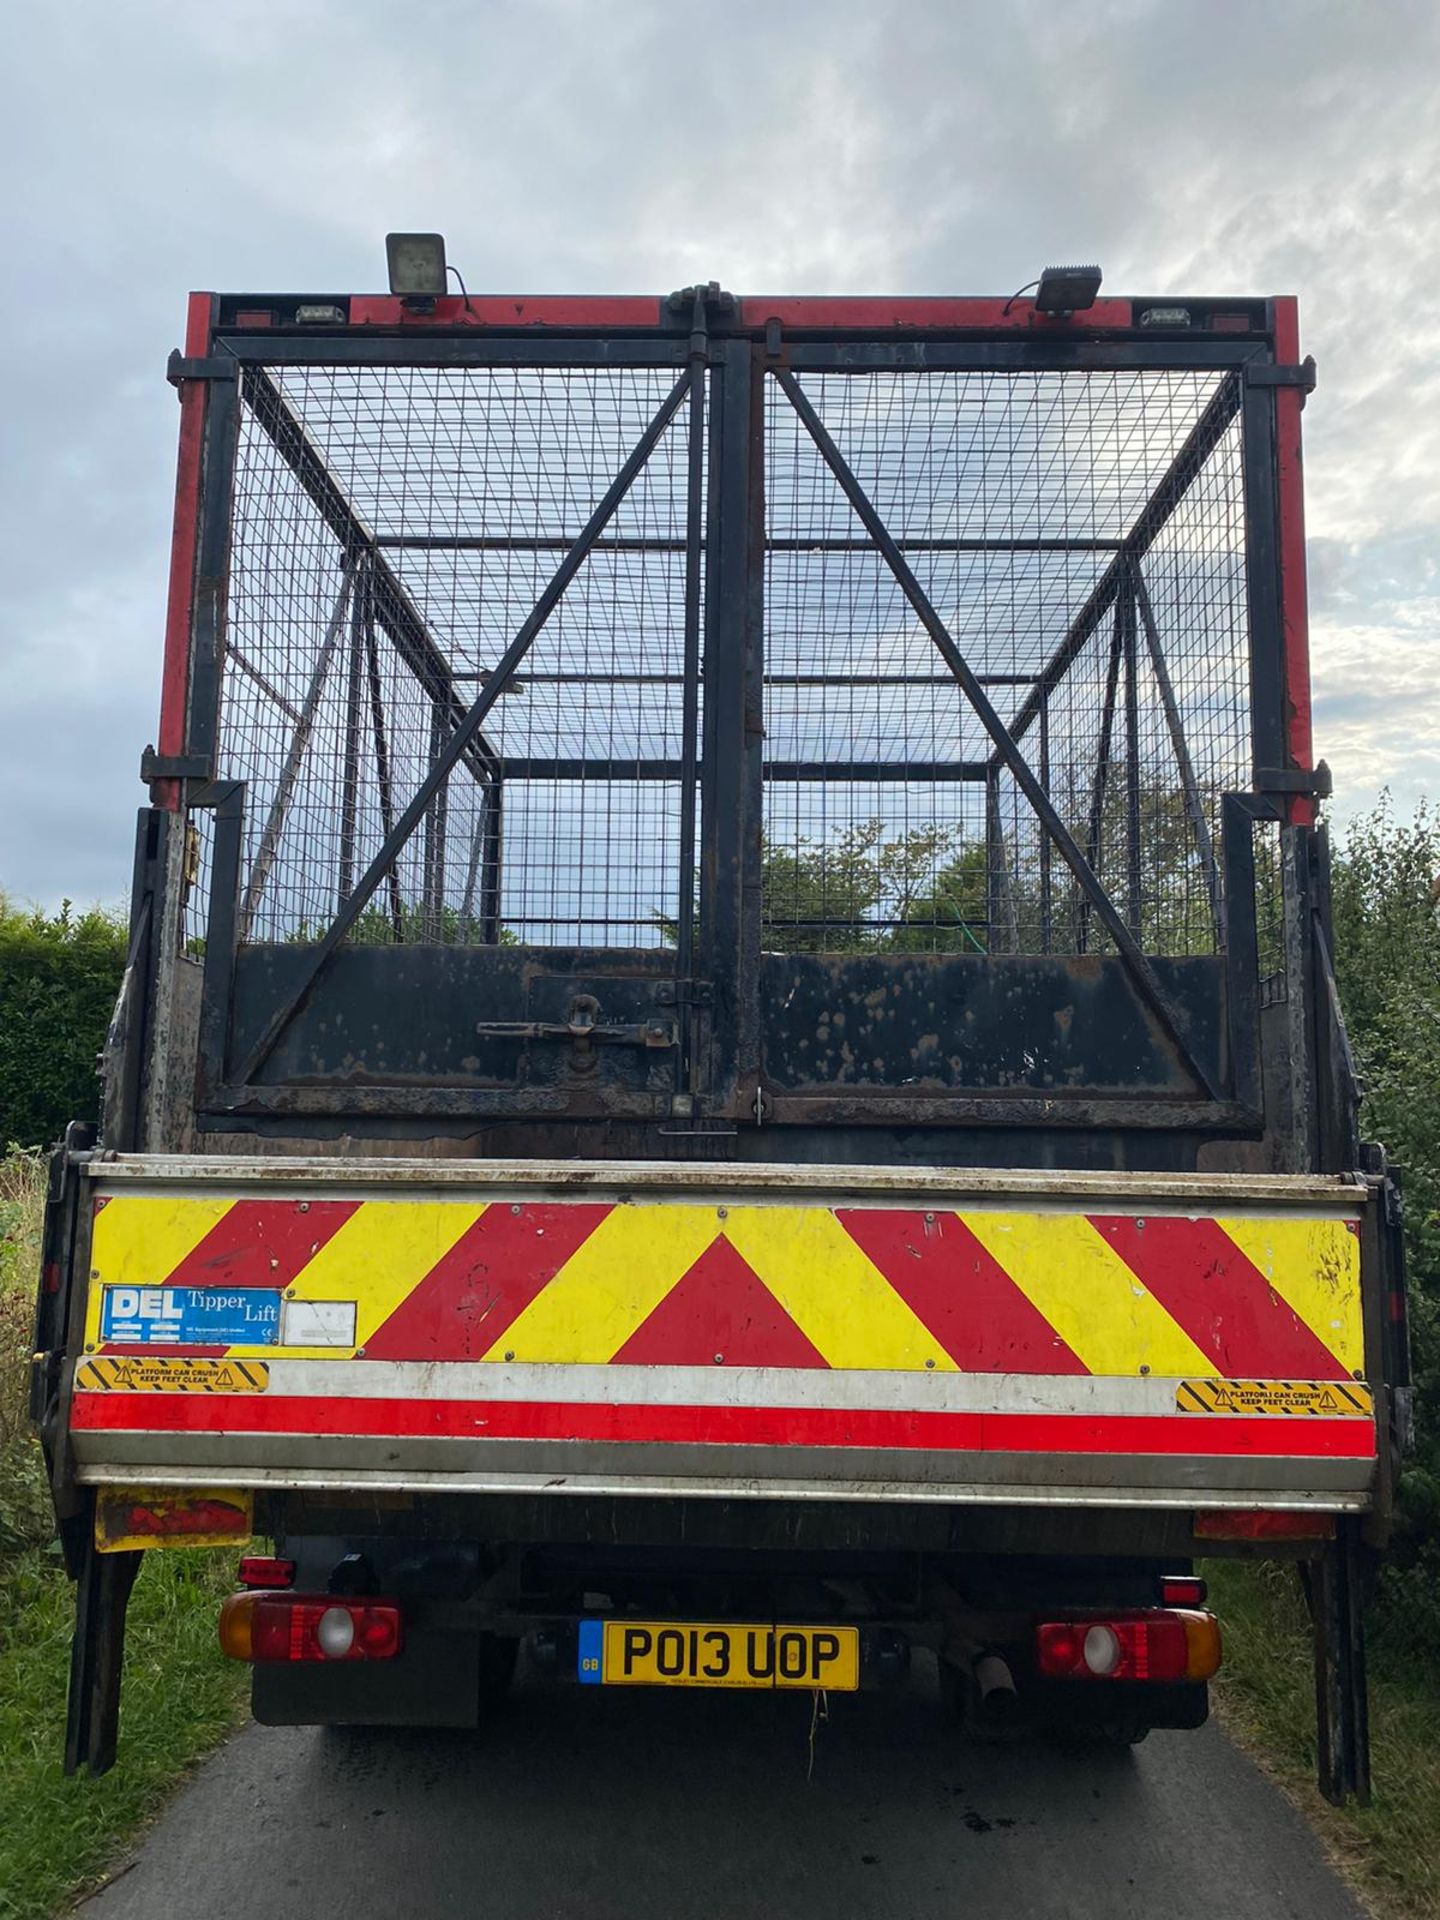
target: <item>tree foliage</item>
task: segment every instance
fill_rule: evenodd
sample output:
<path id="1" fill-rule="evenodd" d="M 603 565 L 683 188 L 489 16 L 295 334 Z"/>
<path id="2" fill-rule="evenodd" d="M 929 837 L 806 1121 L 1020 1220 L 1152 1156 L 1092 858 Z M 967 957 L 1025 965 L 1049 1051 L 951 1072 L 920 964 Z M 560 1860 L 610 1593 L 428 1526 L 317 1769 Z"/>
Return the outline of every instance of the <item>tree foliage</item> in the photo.
<path id="1" fill-rule="evenodd" d="M 802 838 L 788 845 L 766 844 L 762 857 L 764 944 L 769 951 L 802 952 L 955 951 L 966 945 L 983 952 L 986 903 L 984 847 L 958 845 L 953 830 L 932 823 L 888 836 L 880 819 L 853 824 L 831 841 L 821 843 Z"/>
<path id="2" fill-rule="evenodd" d="M 95 1059 L 103 1043 L 124 968 L 127 939 L 122 919 L 95 908 L 77 916 L 68 900 L 55 915 L 19 908 L 0 895 L 0 1144 L 43 1145 L 57 1138 L 71 1119 L 96 1119 L 100 1101 Z"/>
<path id="3" fill-rule="evenodd" d="M 1381 1142 L 1402 1174 L 1416 1398 L 1417 1450 L 1401 1484 L 1400 1562 L 1424 1583 L 1431 1618 L 1440 1620 L 1440 932 L 1430 894 L 1440 867 L 1440 817 L 1423 803 L 1409 822 L 1397 822 L 1388 794 L 1373 812 L 1350 827 L 1336 855 L 1333 873 L 1335 967 L 1353 1050 L 1365 1089 L 1362 1119 L 1365 1136 Z"/>

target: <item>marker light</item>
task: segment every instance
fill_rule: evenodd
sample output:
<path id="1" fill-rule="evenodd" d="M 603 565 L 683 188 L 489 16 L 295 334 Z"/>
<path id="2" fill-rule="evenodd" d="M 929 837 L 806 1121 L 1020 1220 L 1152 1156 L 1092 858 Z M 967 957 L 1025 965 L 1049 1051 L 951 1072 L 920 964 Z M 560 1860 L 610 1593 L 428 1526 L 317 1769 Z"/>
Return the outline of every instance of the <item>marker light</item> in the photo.
<path id="1" fill-rule="evenodd" d="M 1170 1682 L 1207 1680 L 1220 1666 L 1221 1648 L 1218 1621 L 1205 1611 L 1156 1610 L 1105 1619 L 1090 1618 L 1042 1623 L 1035 1628 L 1035 1655 L 1038 1672 L 1054 1678 Z"/>
<path id="2" fill-rule="evenodd" d="M 220 1647 L 228 1657 L 251 1662 L 308 1662 L 392 1659 L 403 1650 L 403 1624 L 399 1608 L 391 1602 L 321 1596 L 296 1596 L 271 1592 L 247 1592 L 230 1596 L 223 1604 L 219 1624 Z"/>
<path id="3" fill-rule="evenodd" d="M 239 1580 L 245 1588 L 281 1589 L 292 1586 L 295 1569 L 295 1561 L 267 1556 L 242 1556 L 239 1565 Z"/>
<path id="4" fill-rule="evenodd" d="M 1203 1606 L 1207 1596 L 1207 1586 L 1204 1579 L 1193 1575 L 1167 1575 L 1160 1578 L 1160 1598 L 1164 1606 L 1183 1608 Z"/>

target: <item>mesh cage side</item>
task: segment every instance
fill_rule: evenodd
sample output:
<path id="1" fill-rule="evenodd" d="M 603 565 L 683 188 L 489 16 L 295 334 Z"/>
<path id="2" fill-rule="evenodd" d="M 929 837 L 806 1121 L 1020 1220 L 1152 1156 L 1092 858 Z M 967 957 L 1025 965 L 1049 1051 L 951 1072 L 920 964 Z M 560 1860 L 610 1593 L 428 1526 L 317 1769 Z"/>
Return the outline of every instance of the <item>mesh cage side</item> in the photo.
<path id="1" fill-rule="evenodd" d="M 348 554 L 255 405 L 244 408 L 235 482 L 229 617 L 220 730 L 221 772 L 248 781 L 240 927 L 243 942 L 316 939 L 366 868 L 673 384 L 670 370 L 329 368 L 275 369 L 277 399 L 354 513 L 364 543 Z M 483 727 L 352 930 L 352 940 L 654 946 L 665 942 L 678 909 L 687 427 L 683 411 L 672 422 Z M 372 569 L 383 569 L 390 604 L 399 596 L 433 646 L 436 663 L 427 681 L 387 624 Z"/>
<path id="2" fill-rule="evenodd" d="M 1223 386 L 1214 373 L 1131 371 L 1108 373 L 875 372 L 804 376 L 804 391 L 1071 833 L 1143 945 L 1155 953 L 1209 953 L 1219 941 L 1209 856 L 1219 845 L 1219 795 L 1249 780 L 1243 505 L 1237 423 L 1206 433 Z M 766 945 L 804 950 L 1077 952 L 1109 945 L 1058 852 L 778 384 L 767 389 Z M 1204 451 L 1143 543 L 1135 533 L 1188 445 Z M 793 787 L 774 770 L 795 758 L 832 762 L 830 774 Z M 1161 667 L 1136 604 L 1136 573 L 1149 597 Z M 877 782 L 840 762 L 882 762 L 889 777 Z"/>

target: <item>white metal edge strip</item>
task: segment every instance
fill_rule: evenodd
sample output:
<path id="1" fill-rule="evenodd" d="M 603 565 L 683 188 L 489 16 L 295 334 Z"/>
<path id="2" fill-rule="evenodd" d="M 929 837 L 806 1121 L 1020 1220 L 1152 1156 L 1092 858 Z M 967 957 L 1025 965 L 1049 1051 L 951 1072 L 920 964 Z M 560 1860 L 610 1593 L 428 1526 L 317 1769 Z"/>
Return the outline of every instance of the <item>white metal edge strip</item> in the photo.
<path id="1" fill-rule="evenodd" d="M 600 1403 L 956 1412 L 1050 1412 L 1082 1414 L 1176 1414 L 1176 1379 L 1067 1375 L 987 1374 L 725 1367 L 309 1360 L 269 1359 L 269 1393 L 323 1398 Z"/>

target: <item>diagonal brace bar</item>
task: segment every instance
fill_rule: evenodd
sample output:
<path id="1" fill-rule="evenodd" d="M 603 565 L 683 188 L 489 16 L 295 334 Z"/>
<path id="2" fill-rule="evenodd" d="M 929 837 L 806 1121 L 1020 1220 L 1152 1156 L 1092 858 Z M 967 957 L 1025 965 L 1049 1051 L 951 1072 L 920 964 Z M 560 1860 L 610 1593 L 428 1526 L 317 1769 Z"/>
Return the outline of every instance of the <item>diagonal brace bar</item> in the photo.
<path id="1" fill-rule="evenodd" d="M 1218 941 L 1223 945 L 1225 937 L 1224 905 L 1213 844 L 1173 684 L 1171 680 L 1148 591 L 1138 560 L 1131 565 L 1135 596 L 1181 782 L 1194 840 L 1205 874 L 1213 924 Z"/>
<path id="2" fill-rule="evenodd" d="M 240 1071 L 239 1080 L 245 1085 L 269 1057 L 282 1034 L 304 1004 L 344 938 L 414 832 L 437 793 L 480 733 L 481 726 L 586 558 L 595 541 L 616 511 L 690 389 L 691 375 L 688 367 L 666 398 L 551 579 L 474 702 L 457 725 L 351 895 L 312 954 L 295 988 L 267 1023 Z"/>
<path id="3" fill-rule="evenodd" d="M 810 435 L 995 746 L 997 759 L 1007 768 L 1060 853 L 1111 939 L 1140 991 L 1202 1090 L 1212 1099 L 1220 1096 L 1192 1049 L 1150 963 L 1066 827 L 874 507 L 790 370 L 776 367 L 775 374 Z"/>
<path id="4" fill-rule="evenodd" d="M 293 729 L 290 743 L 247 883 L 240 914 L 238 938 L 243 944 L 248 938 L 277 854 L 304 757 L 313 730 L 330 665 L 342 631 L 355 582 L 357 563 L 353 555 L 345 563 L 337 599 L 313 669 L 310 684 Z"/>

